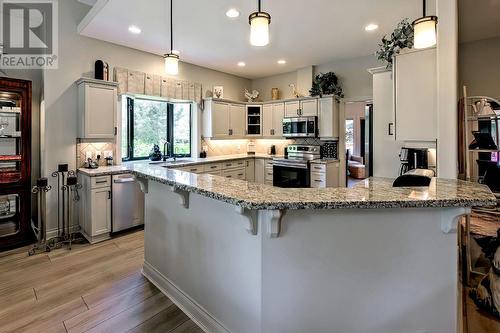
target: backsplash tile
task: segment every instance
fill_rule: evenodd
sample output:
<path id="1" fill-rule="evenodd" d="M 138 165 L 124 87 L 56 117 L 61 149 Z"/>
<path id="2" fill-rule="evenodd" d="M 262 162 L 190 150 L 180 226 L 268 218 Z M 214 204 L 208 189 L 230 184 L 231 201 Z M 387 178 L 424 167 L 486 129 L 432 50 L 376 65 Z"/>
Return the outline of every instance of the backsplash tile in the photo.
<path id="1" fill-rule="evenodd" d="M 76 164 L 78 168 L 84 167 L 86 160 L 86 152 L 92 152 L 92 159 L 96 161 L 96 152 L 99 151 L 101 152 L 101 158 L 99 162 L 99 166 L 105 166 L 106 162 L 104 154 L 105 151 L 111 151 L 114 159 L 116 155 L 115 152 L 115 144 L 112 142 L 85 142 L 77 141 L 76 150 Z"/>

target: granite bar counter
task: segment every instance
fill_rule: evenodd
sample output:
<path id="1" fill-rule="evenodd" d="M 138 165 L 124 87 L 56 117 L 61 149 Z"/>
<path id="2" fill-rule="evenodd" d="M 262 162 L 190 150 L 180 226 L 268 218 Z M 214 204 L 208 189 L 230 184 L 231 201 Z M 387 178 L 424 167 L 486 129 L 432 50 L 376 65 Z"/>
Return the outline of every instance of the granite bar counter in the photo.
<path id="1" fill-rule="evenodd" d="M 458 269 L 456 222 L 474 206 L 494 205 L 494 195 L 485 186 L 454 180 L 434 179 L 428 188 L 392 188 L 390 179 L 369 179 L 350 189 L 283 189 L 209 175 L 198 175 L 163 167 L 142 164 L 129 167 L 139 180 L 146 195 L 144 275 L 187 313 L 207 332 L 264 332 L 268 333 L 315 332 L 395 333 L 408 332 L 457 332 Z"/>

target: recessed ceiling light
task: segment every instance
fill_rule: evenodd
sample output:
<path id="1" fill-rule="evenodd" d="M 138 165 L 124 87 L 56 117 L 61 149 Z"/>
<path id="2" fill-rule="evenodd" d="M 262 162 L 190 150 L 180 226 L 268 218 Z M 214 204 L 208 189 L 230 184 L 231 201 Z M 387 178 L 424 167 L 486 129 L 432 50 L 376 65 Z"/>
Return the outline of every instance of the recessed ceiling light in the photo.
<path id="1" fill-rule="evenodd" d="M 143 31 L 140 28 L 134 25 L 130 25 L 128 29 L 130 33 L 137 34 L 139 34 Z"/>
<path id="2" fill-rule="evenodd" d="M 278 60 L 277 63 L 281 65 L 286 64 L 286 60 L 280 59 L 282 60 Z"/>
<path id="3" fill-rule="evenodd" d="M 245 67 L 246 65 L 246 63 L 241 61 L 236 64 L 240 67 Z"/>
<path id="4" fill-rule="evenodd" d="M 239 17 L 240 14 L 239 11 L 233 8 L 229 9 L 226 13 L 226 16 L 230 18 L 234 18 Z"/>
<path id="5" fill-rule="evenodd" d="M 379 26 L 376 24 L 367 24 L 369 25 L 365 26 L 365 31 L 373 31 L 377 29 L 378 29 Z"/>

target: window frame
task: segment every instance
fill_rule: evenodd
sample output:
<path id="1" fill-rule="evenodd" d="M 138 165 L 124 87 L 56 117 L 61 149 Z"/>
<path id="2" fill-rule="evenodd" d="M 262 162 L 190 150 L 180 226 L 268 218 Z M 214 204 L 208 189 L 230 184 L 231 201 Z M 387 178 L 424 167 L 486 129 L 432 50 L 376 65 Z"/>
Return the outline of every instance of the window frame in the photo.
<path id="1" fill-rule="evenodd" d="M 149 159 L 149 156 L 134 157 L 134 141 L 135 137 L 134 128 L 134 119 L 135 115 L 134 113 L 136 100 L 152 101 L 166 103 L 167 105 L 167 128 L 165 129 L 167 141 L 171 143 L 172 152 L 175 152 L 174 137 L 174 104 L 185 104 L 189 106 L 189 131 L 190 135 L 189 142 L 189 154 L 177 154 L 173 153 L 172 157 L 180 158 L 185 157 L 192 157 L 193 139 L 192 133 L 193 127 L 192 121 L 193 117 L 193 110 L 192 103 L 186 102 L 176 102 L 159 100 L 155 99 L 141 98 L 126 96 L 127 109 L 126 114 L 127 119 L 126 140 L 126 145 L 127 157 L 122 157 L 122 161 L 137 161 Z M 161 152 L 163 153 L 163 148 L 159 142 Z M 124 137 L 122 134 L 122 141 Z"/>

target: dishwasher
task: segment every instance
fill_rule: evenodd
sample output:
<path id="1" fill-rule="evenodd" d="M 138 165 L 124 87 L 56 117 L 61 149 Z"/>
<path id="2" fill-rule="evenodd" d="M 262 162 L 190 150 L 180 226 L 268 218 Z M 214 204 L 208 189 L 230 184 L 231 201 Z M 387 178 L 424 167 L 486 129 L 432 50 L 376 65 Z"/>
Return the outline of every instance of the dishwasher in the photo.
<path id="1" fill-rule="evenodd" d="M 112 232 L 114 233 L 144 224 L 144 194 L 141 190 L 138 182 L 132 174 L 122 174 L 112 176 Z"/>

